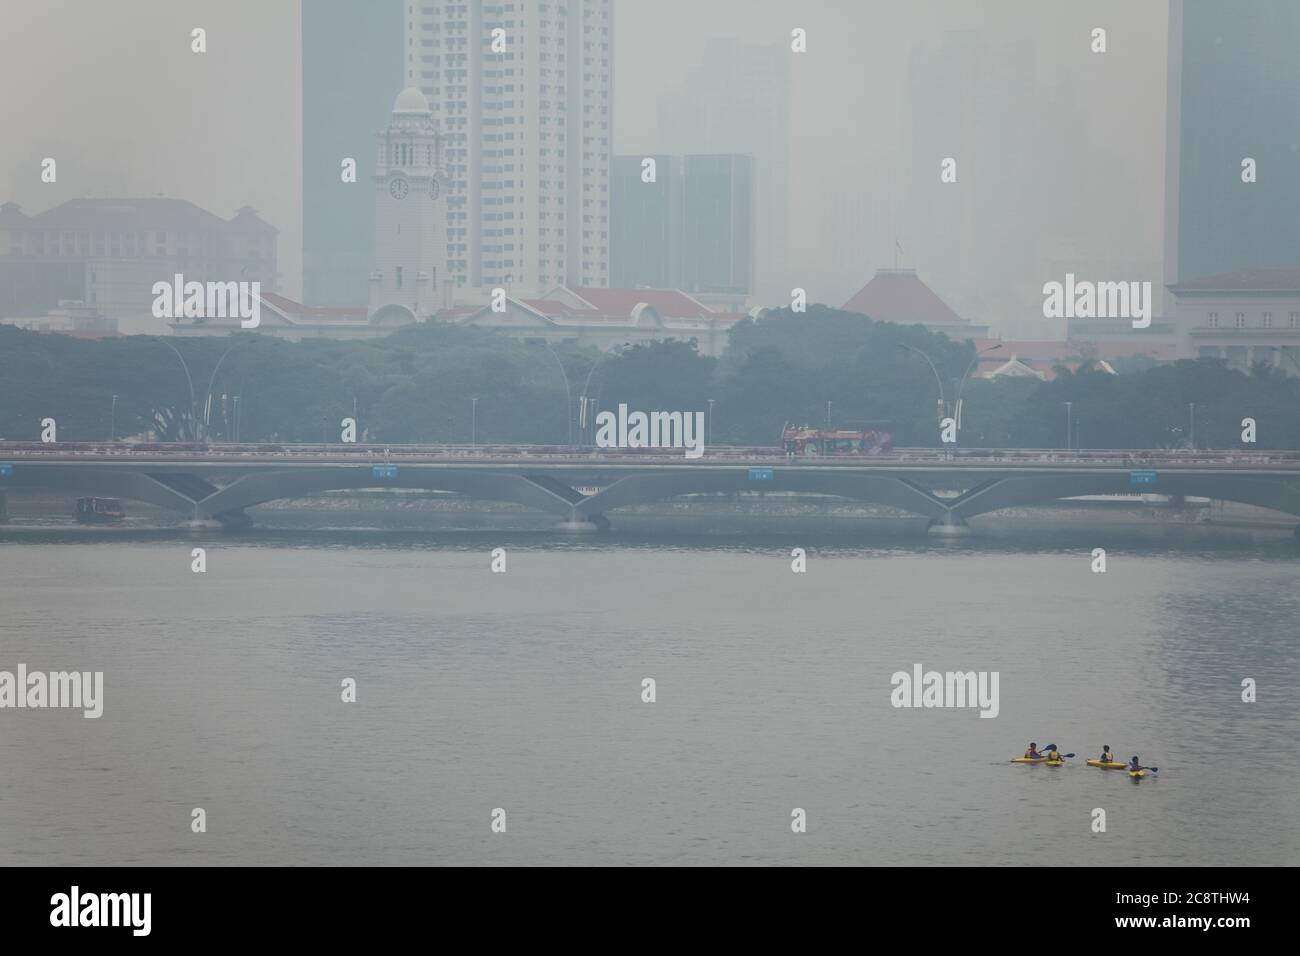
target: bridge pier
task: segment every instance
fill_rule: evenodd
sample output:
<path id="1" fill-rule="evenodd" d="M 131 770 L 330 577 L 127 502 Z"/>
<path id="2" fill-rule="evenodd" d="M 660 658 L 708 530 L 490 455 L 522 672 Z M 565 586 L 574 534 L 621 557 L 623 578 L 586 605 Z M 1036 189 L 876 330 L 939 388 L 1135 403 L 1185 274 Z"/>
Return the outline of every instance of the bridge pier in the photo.
<path id="1" fill-rule="evenodd" d="M 941 517 L 932 519 L 927 529 L 928 534 L 939 537 L 952 538 L 969 536 L 972 532 L 969 526 L 965 520 L 950 513 L 947 513 Z"/>
<path id="2" fill-rule="evenodd" d="M 572 515 L 555 526 L 556 531 L 573 534 L 588 534 L 601 532 L 609 529 L 611 523 L 602 515 L 581 516 Z"/>

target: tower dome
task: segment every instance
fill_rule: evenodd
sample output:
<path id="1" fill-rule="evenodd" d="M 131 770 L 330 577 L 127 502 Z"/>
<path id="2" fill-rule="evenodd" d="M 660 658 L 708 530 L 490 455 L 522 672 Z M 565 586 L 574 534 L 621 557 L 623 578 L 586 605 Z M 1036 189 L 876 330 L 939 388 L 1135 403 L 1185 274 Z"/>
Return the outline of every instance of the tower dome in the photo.
<path id="1" fill-rule="evenodd" d="M 404 89 L 398 94 L 393 107 L 393 113 L 429 113 L 430 109 L 427 98 L 419 88 L 412 86 Z"/>

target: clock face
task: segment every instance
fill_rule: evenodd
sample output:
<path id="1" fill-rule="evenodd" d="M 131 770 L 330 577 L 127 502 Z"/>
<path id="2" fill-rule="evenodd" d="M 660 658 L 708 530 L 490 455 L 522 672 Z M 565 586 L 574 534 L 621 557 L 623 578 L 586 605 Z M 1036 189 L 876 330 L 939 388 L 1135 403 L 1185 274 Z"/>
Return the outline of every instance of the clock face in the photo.
<path id="1" fill-rule="evenodd" d="M 441 185 L 440 181 L 436 176 L 430 180 L 429 190 L 430 198 L 436 200 L 439 198 L 441 190 Z"/>
<path id="2" fill-rule="evenodd" d="M 391 181 L 389 189 L 391 195 L 396 199 L 400 200 L 405 198 L 409 191 L 409 186 L 407 182 L 404 178 L 397 178 Z"/>

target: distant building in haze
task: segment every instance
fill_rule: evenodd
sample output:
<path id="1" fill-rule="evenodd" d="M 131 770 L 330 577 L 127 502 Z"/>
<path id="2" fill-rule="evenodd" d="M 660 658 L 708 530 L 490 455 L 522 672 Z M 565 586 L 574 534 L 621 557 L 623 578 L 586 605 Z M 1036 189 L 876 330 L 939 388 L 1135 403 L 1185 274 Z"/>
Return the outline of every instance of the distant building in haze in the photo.
<path id="1" fill-rule="evenodd" d="M 1300 192 L 1295 179 L 1300 165 L 1300 59 L 1295 50 L 1300 31 L 1300 3 L 1289 0 L 1171 0 L 1170 15 L 1166 197 L 1166 283 L 1191 291 L 1192 280 L 1234 273 L 1300 268 Z M 1243 160 L 1254 160 L 1256 182 L 1243 182 Z"/>
<path id="2" fill-rule="evenodd" d="M 743 310 L 753 289 L 754 263 L 754 162 L 751 156 L 729 154 L 673 156 L 620 156 L 615 159 L 614 205 L 611 214 L 613 281 L 619 287 L 679 288 L 714 306 Z M 647 157 L 655 160 L 655 182 L 645 182 L 641 173 Z"/>
<path id="3" fill-rule="evenodd" d="M 654 288 L 675 288 L 681 285 L 683 191 L 682 158 L 668 155 L 630 155 L 614 157 L 611 193 L 610 233 L 611 285 L 624 288 L 643 286 Z M 655 182 L 643 181 L 643 162 L 651 158 L 655 164 Z"/>
<path id="4" fill-rule="evenodd" d="M 153 285 L 161 280 L 170 284 L 179 273 L 189 282 L 260 282 L 263 291 L 273 292 L 278 288 L 277 230 L 246 205 L 227 221 L 183 199 L 153 198 L 71 200 L 30 217 L 14 203 L 0 204 L 0 315 L 37 316 L 66 302 L 79 301 L 129 334 L 157 334 L 167 331 L 167 320 L 153 317 Z"/>
<path id="5" fill-rule="evenodd" d="M 744 285 L 760 303 L 787 301 L 792 283 L 787 264 L 791 258 L 788 243 L 791 122 L 791 64 L 794 58 L 785 42 L 757 47 L 728 37 L 708 39 L 702 60 L 684 70 L 682 84 L 659 100 L 656 141 L 659 150 L 676 155 L 744 155 L 752 158 L 748 177 L 760 186 L 751 198 L 752 259 Z M 740 270 L 730 269 L 734 277 Z"/>
<path id="6" fill-rule="evenodd" d="M 375 209 L 370 182 L 375 171 L 374 134 L 386 124 L 395 91 L 402 88 L 403 1 L 397 0 L 303 0 L 301 16 L 302 122 L 303 299 L 314 307 L 350 307 L 367 301 L 369 275 L 372 269 L 375 234 Z M 343 182 L 343 160 L 356 160 L 356 182 Z"/>

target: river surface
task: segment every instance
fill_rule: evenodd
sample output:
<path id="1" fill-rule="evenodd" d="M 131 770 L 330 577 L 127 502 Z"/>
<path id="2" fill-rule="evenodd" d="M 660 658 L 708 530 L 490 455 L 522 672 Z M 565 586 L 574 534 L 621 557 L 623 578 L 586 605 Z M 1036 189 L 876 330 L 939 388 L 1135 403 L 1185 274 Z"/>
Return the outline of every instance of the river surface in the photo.
<path id="1" fill-rule="evenodd" d="M 0 864 L 862 864 L 1247 865 L 1300 863 L 1300 587 L 1300 546 L 1289 532 L 1111 526 L 1099 521 L 938 542 L 902 529 L 793 528 L 777 534 L 685 526 L 571 539 L 543 532 L 284 529 L 229 536 L 43 533 L 0 537 L 0 669 L 104 671 L 104 714 L 96 721 L 71 710 L 0 709 Z M 893 708 L 890 675 L 924 669 L 999 672 L 999 714 L 983 720 L 974 708 Z M 1082 764 L 1105 743 L 1160 770 L 1141 782 Z M 1031 740 L 1078 754 L 1063 769 L 1009 764 Z M 206 547 L 207 572 L 191 572 L 191 548 Z M 807 573 L 792 573 L 792 548 L 807 550 Z M 1093 548 L 1106 548 L 1107 572 L 1092 573 Z M 1257 681 L 1257 702 L 1242 702 L 1242 679 Z M 492 549 L 504 548 L 507 572 L 491 572 Z M 191 832 L 193 808 L 206 811 L 206 833 Z M 341 701 L 343 679 L 356 680 L 356 703 Z M 806 811 L 807 832 L 791 832 L 794 809 Z M 506 811 L 506 833 L 491 832 L 495 809 Z M 655 680 L 656 702 L 642 702 L 643 679 Z M 1093 833 L 1094 809 L 1105 810 L 1106 832 Z"/>

